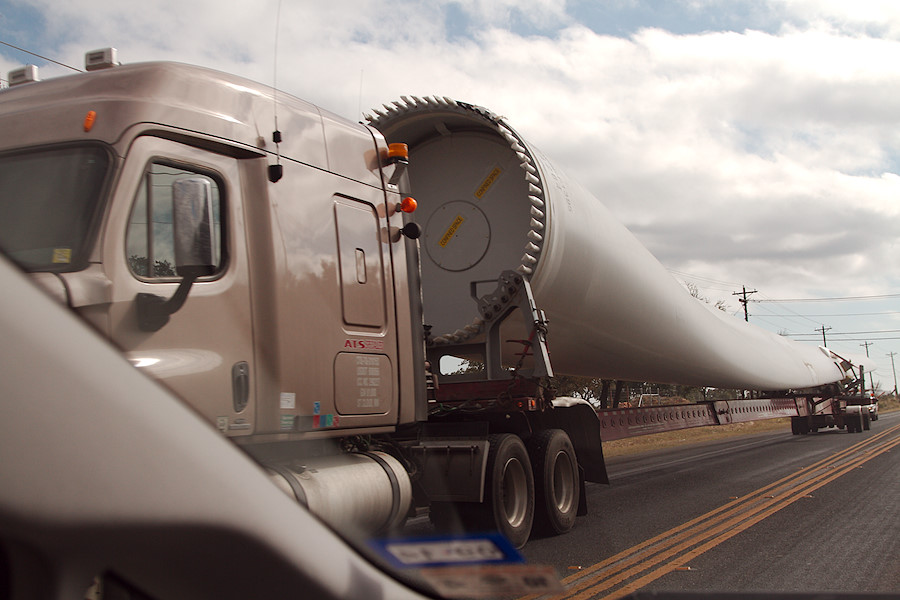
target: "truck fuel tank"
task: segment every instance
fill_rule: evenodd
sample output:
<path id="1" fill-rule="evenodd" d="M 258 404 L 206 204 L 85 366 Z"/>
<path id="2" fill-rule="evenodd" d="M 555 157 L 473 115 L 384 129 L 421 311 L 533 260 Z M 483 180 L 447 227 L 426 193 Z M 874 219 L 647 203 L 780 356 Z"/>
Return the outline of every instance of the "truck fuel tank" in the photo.
<path id="1" fill-rule="evenodd" d="M 405 521 L 413 497 L 409 476 L 398 460 L 386 453 L 374 451 L 362 453 L 347 453 L 276 462 L 265 465 L 271 480 L 283 491 L 333 527 L 344 530 L 348 528 L 366 532 L 387 531 L 399 526 Z"/>

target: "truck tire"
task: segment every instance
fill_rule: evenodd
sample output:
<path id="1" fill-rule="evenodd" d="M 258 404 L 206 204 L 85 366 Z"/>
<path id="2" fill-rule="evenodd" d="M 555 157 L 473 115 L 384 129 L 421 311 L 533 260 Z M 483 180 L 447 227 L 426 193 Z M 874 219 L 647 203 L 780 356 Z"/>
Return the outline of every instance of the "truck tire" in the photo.
<path id="1" fill-rule="evenodd" d="M 807 417 L 797 416 L 791 418 L 792 433 L 796 435 L 807 435 L 810 431 L 810 427 L 809 422 Z"/>
<path id="2" fill-rule="evenodd" d="M 580 491 L 578 465 L 574 448 L 569 437 L 565 431 L 558 429 L 551 429 L 538 432 L 529 439 L 527 445 L 534 475 L 536 505 L 535 518 L 535 528 L 540 532 L 553 535 L 567 532 L 574 526 L 579 502 Z"/>
<path id="3" fill-rule="evenodd" d="M 488 437 L 489 444 L 484 501 L 481 506 L 484 525 L 501 533 L 517 548 L 523 547 L 530 536 L 535 510 L 534 481 L 529 457 L 523 442 L 518 436 L 511 434 L 493 434 Z"/>

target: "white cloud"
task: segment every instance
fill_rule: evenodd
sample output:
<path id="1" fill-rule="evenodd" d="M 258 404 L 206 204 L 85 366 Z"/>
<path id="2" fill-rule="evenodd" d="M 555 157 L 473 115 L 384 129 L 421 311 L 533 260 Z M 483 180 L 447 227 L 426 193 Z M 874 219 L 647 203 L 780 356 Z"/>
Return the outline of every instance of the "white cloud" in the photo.
<path id="1" fill-rule="evenodd" d="M 852 33 L 865 34 L 871 33 L 894 37 L 900 36 L 900 6 L 894 0 L 856 0 L 849 2 L 842 0 L 770 0 L 771 6 L 801 23 L 809 23 L 814 26 L 832 28 Z"/>
<path id="2" fill-rule="evenodd" d="M 444 0 L 440 3 L 444 5 L 456 5 L 463 11 L 469 14 L 472 19 L 482 23 L 488 23 L 494 26 L 510 27 L 517 18 L 532 26 L 543 29 L 571 21 L 566 12 L 566 0 Z"/>
<path id="3" fill-rule="evenodd" d="M 753 10 L 784 25 L 763 30 L 717 31 L 680 35 L 660 29 L 641 29 L 628 38 L 596 34 L 587 23 L 574 23 L 562 1 L 448 0 L 432 4 L 411 1 L 340 0 L 310 4 L 283 0 L 279 27 L 278 86 L 349 118 L 403 94 L 440 94 L 483 105 L 507 117 L 511 125 L 584 184 L 644 241 L 667 266 L 725 281 L 745 281 L 773 296 L 844 295 L 847 289 L 859 293 L 895 293 L 900 285 L 896 235 L 900 228 L 900 43 L 900 6 L 893 2 L 781 0 L 753 4 Z M 277 2 L 224 2 L 217 0 L 139 2 L 31 0 L 45 16 L 47 29 L 38 38 L 54 41 L 53 56 L 79 66 L 85 50 L 116 45 L 123 61 L 166 59 L 203 64 L 269 83 L 273 77 Z M 696 11 L 725 11 L 730 3 L 699 1 L 684 3 Z"/>

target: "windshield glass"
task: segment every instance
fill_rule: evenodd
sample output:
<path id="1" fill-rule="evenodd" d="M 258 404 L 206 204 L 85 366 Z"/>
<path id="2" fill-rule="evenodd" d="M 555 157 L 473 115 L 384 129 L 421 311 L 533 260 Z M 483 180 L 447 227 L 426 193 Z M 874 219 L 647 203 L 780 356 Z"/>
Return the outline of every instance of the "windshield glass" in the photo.
<path id="1" fill-rule="evenodd" d="M 372 588 L 379 577 L 446 599 L 588 600 L 661 595 L 894 594 L 900 599 L 900 401 L 896 367 L 900 365 L 900 138 L 893 89 L 900 90 L 900 11 L 886 3 L 634 1 L 451 2 L 287 2 L 277 11 L 251 11 L 236 0 L 183 2 L 148 26 L 137 2 L 126 0 L 83 12 L 77 3 L 27 2 L 20 27 L 60 60 L 86 49 L 85 72 L 37 79 L 35 69 L 18 69 L 0 95 L 0 250 L 30 271 L 18 287 L 48 291 L 53 302 L 14 295 L 0 255 L 0 574 L 38 579 L 0 588 L 0 600 L 35 589 L 62 597 L 244 600 L 295 595 L 335 600 L 409 597 Z M 115 576 L 139 592 L 84 593 L 99 572 L 99 588 Z M 119 49 L 89 50 L 95 32 L 136 31 L 116 38 Z M 280 68 L 264 41 L 281 28 Z M 26 59 L 0 41 L 0 57 L 13 64 Z M 102 335 L 121 357 L 90 336 Z"/>
<path id="2" fill-rule="evenodd" d="M 90 246 L 91 237 L 111 161 L 109 151 L 98 145 L 47 148 L 26 152 L 19 151 L 0 155 L 0 247 L 23 268 L 30 271 L 74 271 L 84 267 Z"/>

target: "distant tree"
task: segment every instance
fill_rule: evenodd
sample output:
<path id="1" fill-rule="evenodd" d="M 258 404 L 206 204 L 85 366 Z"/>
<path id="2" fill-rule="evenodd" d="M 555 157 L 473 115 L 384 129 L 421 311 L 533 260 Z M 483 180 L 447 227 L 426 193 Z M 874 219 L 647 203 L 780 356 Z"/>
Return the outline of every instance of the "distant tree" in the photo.
<path id="1" fill-rule="evenodd" d="M 168 260 L 158 260 L 154 261 L 153 275 L 150 275 L 148 267 L 148 258 L 143 256 L 132 255 L 128 257 L 129 266 L 134 273 L 146 277 L 150 276 L 157 277 L 167 277 L 176 276 L 175 270 Z"/>
<path id="2" fill-rule="evenodd" d="M 155 276 L 160 277 L 176 276 L 175 270 L 171 264 L 168 260 L 157 260 L 154 264 L 154 268 Z"/>
<path id="3" fill-rule="evenodd" d="M 447 374 L 453 375 L 473 373 L 483 372 L 485 370 L 485 366 L 483 362 L 471 360 L 461 359 L 461 363 L 457 369 Z"/>
<path id="4" fill-rule="evenodd" d="M 686 281 L 685 285 L 691 296 L 705 303 L 710 304 L 711 300 L 707 297 L 701 294 L 697 285 Z M 713 306 L 717 309 L 727 313 L 730 310 L 727 304 L 724 300 L 717 300 Z"/>
<path id="5" fill-rule="evenodd" d="M 556 395 L 561 396 L 570 396 L 584 399 L 589 401 L 593 399 L 599 400 L 601 396 L 602 386 L 602 380 L 598 378 L 566 375 L 555 375 L 554 380 L 556 388 Z"/>
<path id="6" fill-rule="evenodd" d="M 690 282 L 686 282 L 685 285 L 690 295 L 695 298 L 702 301 L 708 302 L 708 299 L 703 297 L 700 293 L 697 285 Z"/>
<path id="7" fill-rule="evenodd" d="M 132 255 L 128 257 L 128 261 L 130 268 L 135 274 L 143 276 L 149 276 L 148 265 L 148 258 L 143 256 Z"/>

